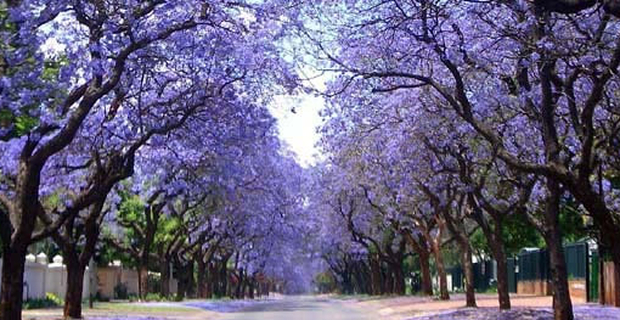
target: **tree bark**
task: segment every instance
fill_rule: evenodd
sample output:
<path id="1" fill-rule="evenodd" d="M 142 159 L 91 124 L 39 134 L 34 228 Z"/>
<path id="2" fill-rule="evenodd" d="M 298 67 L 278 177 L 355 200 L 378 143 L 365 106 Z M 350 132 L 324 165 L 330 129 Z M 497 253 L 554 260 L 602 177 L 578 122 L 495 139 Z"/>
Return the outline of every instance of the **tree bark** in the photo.
<path id="1" fill-rule="evenodd" d="M 503 244 L 495 242 L 490 244 L 497 264 L 497 277 L 498 293 L 499 305 L 501 310 L 507 310 L 511 308 L 511 304 L 510 300 L 508 284 L 508 278 L 507 259 Z"/>
<path id="2" fill-rule="evenodd" d="M 202 259 L 199 255 L 196 259 L 197 275 L 197 297 L 203 299 L 207 298 L 207 265 Z"/>
<path id="3" fill-rule="evenodd" d="M 553 290 L 553 307 L 555 320 L 572 320 L 574 319 L 568 283 L 567 270 L 562 243 L 562 238 L 559 223 L 559 209 L 561 192 L 559 184 L 551 179 L 547 179 L 548 195 L 544 215 L 546 232 L 544 237 L 548 248 L 550 261 L 550 269 L 552 278 Z"/>
<path id="4" fill-rule="evenodd" d="M 498 211 L 491 208 L 487 208 L 492 218 L 493 228 L 483 214 L 481 209 L 476 203 L 472 195 L 470 195 L 469 202 L 473 209 L 472 216 L 481 228 L 488 244 L 490 247 L 493 258 L 497 261 L 497 269 L 498 301 L 501 310 L 507 310 L 511 308 L 511 305 L 508 286 L 508 282 L 507 259 L 502 234 L 504 213 Z M 494 214 L 491 210 L 495 210 Z"/>
<path id="5" fill-rule="evenodd" d="M 217 282 L 217 269 L 215 263 L 209 263 L 208 266 L 208 271 L 206 281 L 207 281 L 206 286 L 206 298 L 211 299 L 209 298 L 213 298 L 216 291 L 215 285 Z"/>
<path id="6" fill-rule="evenodd" d="M 249 289 L 248 291 L 249 284 L 249 280 L 246 275 L 246 278 L 245 276 L 244 280 L 242 283 L 242 290 L 241 298 L 244 299 L 248 297 L 249 295 Z"/>
<path id="7" fill-rule="evenodd" d="M 219 279 L 219 295 L 222 296 L 227 296 L 229 295 L 228 288 L 228 276 L 227 267 L 228 257 L 220 262 Z"/>
<path id="8" fill-rule="evenodd" d="M 376 254 L 372 254 L 370 258 L 371 278 L 371 286 L 372 294 L 375 295 L 381 295 L 382 293 L 381 282 L 381 272 L 380 263 Z"/>
<path id="9" fill-rule="evenodd" d="M 394 287 L 393 292 L 398 295 L 405 295 L 405 282 L 404 275 L 401 264 L 393 263 L 389 266 L 391 266 L 394 282 Z"/>
<path id="10" fill-rule="evenodd" d="M 82 318 L 82 300 L 83 282 L 86 265 L 81 265 L 78 260 L 70 259 L 66 261 L 67 271 L 67 287 L 64 306 L 64 315 L 65 319 L 78 319 Z"/>
<path id="11" fill-rule="evenodd" d="M 387 263 L 387 266 L 383 265 L 385 266 L 383 271 L 384 275 L 384 293 L 391 294 L 393 294 L 394 285 L 393 284 L 394 278 L 391 269 Z"/>
<path id="12" fill-rule="evenodd" d="M 160 293 L 162 297 L 168 297 L 170 294 L 170 264 L 167 259 L 162 259 L 160 262 L 160 272 L 161 276 L 160 279 L 161 283 L 160 288 Z"/>
<path id="13" fill-rule="evenodd" d="M 405 231 L 403 235 L 407 241 L 413 248 L 413 250 L 417 253 L 420 265 L 421 277 L 421 281 L 422 291 L 425 295 L 429 296 L 433 296 L 432 281 L 429 262 L 431 253 L 430 254 L 428 246 L 424 240 L 416 241 L 413 237 L 409 231 Z"/>
<path id="14" fill-rule="evenodd" d="M 254 299 L 255 297 L 255 292 L 254 294 L 255 289 L 255 285 L 256 281 L 253 279 L 251 279 L 249 283 L 248 290 L 248 298 L 250 299 Z"/>
<path id="15" fill-rule="evenodd" d="M 443 257 L 439 243 L 439 241 L 435 241 L 433 244 L 433 251 L 435 259 L 439 280 L 440 300 L 449 300 L 450 298 L 447 286 L 447 279 Z"/>
<path id="16" fill-rule="evenodd" d="M 618 307 L 620 306 L 620 263 L 616 261 L 614 261 L 614 277 L 613 282 L 615 290 L 615 293 L 614 300 L 612 303 L 613 306 Z"/>
<path id="17" fill-rule="evenodd" d="M 472 250 L 469 241 L 468 234 L 462 222 L 463 216 L 457 216 L 452 214 L 449 208 L 444 207 L 441 211 L 446 223 L 446 225 L 455 238 L 458 245 L 461 251 L 461 263 L 465 277 L 464 280 L 464 287 L 466 294 L 466 307 L 476 307 L 474 275 L 472 256 Z M 462 211 L 460 209 L 454 212 Z"/>
<path id="18" fill-rule="evenodd" d="M 239 299 L 243 298 L 243 288 L 245 279 L 243 270 L 240 270 L 237 278 L 237 282 L 234 290 L 234 294 L 237 299 Z"/>
<path id="19" fill-rule="evenodd" d="M 195 297 L 196 291 L 196 282 L 194 276 L 194 265 L 193 261 L 188 261 L 187 267 L 186 271 L 182 271 L 187 275 L 187 285 L 186 296 L 189 297 Z"/>
<path id="20" fill-rule="evenodd" d="M 0 300 L 0 319 L 9 320 L 21 320 L 21 315 L 23 299 L 23 283 L 25 263 L 26 249 L 25 247 L 18 247 L 10 248 L 6 245 L 3 254 L 2 279 L 2 288 Z"/>
<path id="21" fill-rule="evenodd" d="M 468 243 L 464 245 L 461 245 L 462 255 L 462 262 L 465 279 L 466 303 L 466 307 L 477 307 L 475 294 L 474 272 L 473 267 L 472 254 L 471 249 Z"/>
<path id="22" fill-rule="evenodd" d="M 429 296 L 433 296 L 432 280 L 430 268 L 430 253 L 426 252 L 418 252 L 418 256 L 420 264 L 421 274 L 421 280 L 422 290 L 425 295 Z"/>
<path id="23" fill-rule="evenodd" d="M 553 298 L 554 320 L 573 320 L 572 304 L 570 296 L 567 276 L 567 272 L 562 245 L 555 239 L 549 239 L 547 245 L 549 250 L 549 254 L 551 267 Z"/>
<path id="24" fill-rule="evenodd" d="M 142 265 L 141 264 L 138 268 L 138 287 L 139 295 L 140 299 L 144 301 L 148 292 L 148 270 L 146 266 Z"/>

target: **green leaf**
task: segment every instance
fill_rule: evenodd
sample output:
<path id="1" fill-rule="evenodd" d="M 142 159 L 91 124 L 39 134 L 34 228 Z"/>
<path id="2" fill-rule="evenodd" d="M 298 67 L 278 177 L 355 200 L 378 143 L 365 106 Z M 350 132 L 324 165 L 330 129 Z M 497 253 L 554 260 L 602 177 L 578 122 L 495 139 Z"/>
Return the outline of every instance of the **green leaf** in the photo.
<path id="1" fill-rule="evenodd" d="M 35 118 L 23 115 L 25 116 L 20 116 L 15 119 L 15 126 L 17 133 L 18 137 L 29 132 L 38 125 L 39 119 Z"/>

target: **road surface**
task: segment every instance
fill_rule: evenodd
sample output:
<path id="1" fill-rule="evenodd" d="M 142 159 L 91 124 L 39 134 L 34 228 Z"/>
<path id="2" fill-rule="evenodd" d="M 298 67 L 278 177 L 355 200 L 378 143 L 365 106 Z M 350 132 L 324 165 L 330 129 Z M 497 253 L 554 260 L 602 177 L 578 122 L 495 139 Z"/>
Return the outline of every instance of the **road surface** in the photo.
<path id="1" fill-rule="evenodd" d="M 375 320 L 380 318 L 368 311 L 355 307 L 354 303 L 317 297 L 287 297 L 287 298 L 251 305 L 240 310 L 223 314 L 219 319 L 226 320 Z"/>

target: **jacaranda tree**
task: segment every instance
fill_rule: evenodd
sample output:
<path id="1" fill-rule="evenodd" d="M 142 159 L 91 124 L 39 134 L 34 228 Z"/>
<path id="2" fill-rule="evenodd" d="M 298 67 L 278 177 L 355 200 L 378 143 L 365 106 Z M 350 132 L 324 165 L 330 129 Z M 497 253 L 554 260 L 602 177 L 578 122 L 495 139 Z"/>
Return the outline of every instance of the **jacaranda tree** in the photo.
<path id="1" fill-rule="evenodd" d="M 2 209 L 1 230 L 4 262 L 2 273 L 1 315 L 3 319 L 19 319 L 21 315 L 24 263 L 27 246 L 52 234 L 61 243 L 77 239 L 67 236 L 79 215 L 86 210 L 92 213 L 85 215 L 86 232 L 98 233 L 101 211 L 107 195 L 118 182 L 132 175 L 135 163 L 143 147 L 184 126 L 190 120 L 247 104 L 249 97 L 254 101 L 268 101 L 268 95 L 277 92 L 274 85 L 289 89 L 294 86 L 294 78 L 279 58 L 272 42 L 282 24 L 273 22 L 268 29 L 262 27 L 278 9 L 271 4 L 222 3 L 215 1 L 121 1 L 104 3 L 99 1 L 10 1 L 2 4 L 2 86 L 0 90 L 2 105 Z M 81 308 L 72 302 L 80 298 L 69 292 L 64 315 L 80 318 Z M 92 241 L 81 249 L 76 267 L 83 270 L 92 253 Z M 59 196 L 61 201 L 46 201 L 49 196 Z"/>
<path id="2" fill-rule="evenodd" d="M 617 92 L 617 72 L 619 63 L 617 5 L 615 1 L 604 1 L 601 7 L 597 1 L 503 1 L 409 1 L 350 1 L 345 3 L 312 7 L 311 17 L 339 16 L 339 22 L 330 24 L 331 18 L 306 26 L 314 30 L 303 33 L 314 43 L 313 53 L 327 63 L 324 69 L 341 72 L 330 93 L 346 95 L 350 105 L 357 105 L 367 94 L 406 91 L 411 93 L 408 104 L 414 106 L 422 100 L 452 112 L 454 120 L 466 124 L 479 136 L 504 164 L 524 175 L 537 175 L 545 186 L 534 191 L 543 193 L 542 232 L 550 252 L 556 319 L 573 319 L 559 223 L 560 202 L 564 192 L 569 192 L 586 210 L 597 229 L 599 242 L 611 255 L 616 265 L 620 265 L 620 251 L 616 245 L 620 234 L 613 188 L 604 188 L 616 179 L 612 164 L 617 157 L 617 121 L 616 104 L 613 98 Z"/>

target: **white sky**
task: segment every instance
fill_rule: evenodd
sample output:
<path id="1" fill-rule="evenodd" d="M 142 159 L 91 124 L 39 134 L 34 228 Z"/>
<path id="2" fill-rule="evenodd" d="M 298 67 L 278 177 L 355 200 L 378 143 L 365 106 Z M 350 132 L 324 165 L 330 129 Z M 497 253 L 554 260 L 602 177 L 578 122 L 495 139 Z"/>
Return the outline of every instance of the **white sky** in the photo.
<path id="1" fill-rule="evenodd" d="M 290 148 L 297 156 L 297 160 L 299 164 L 305 167 L 316 163 L 319 152 L 316 146 L 320 136 L 317 132 L 317 127 L 321 125 L 321 118 L 319 114 L 324 105 L 323 98 L 310 95 L 302 95 L 298 96 L 281 96 L 277 97 L 275 103 L 269 108 L 278 121 L 280 137 Z"/>

